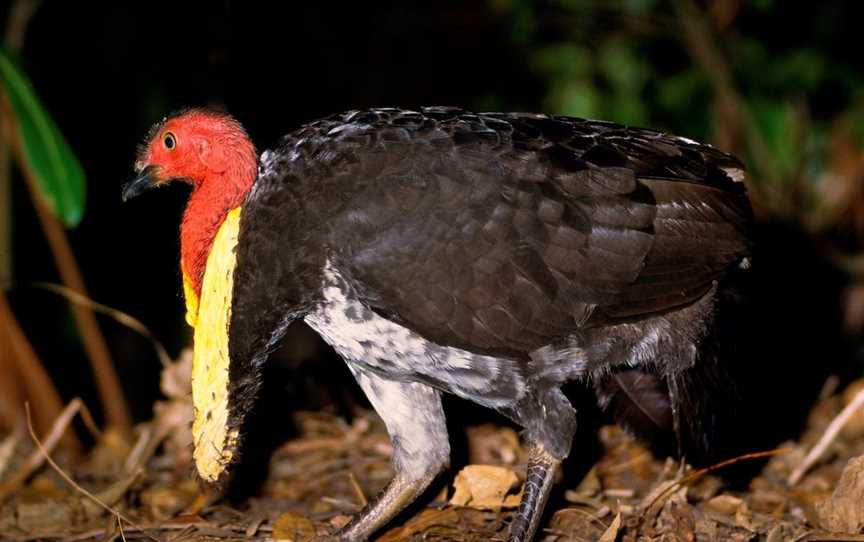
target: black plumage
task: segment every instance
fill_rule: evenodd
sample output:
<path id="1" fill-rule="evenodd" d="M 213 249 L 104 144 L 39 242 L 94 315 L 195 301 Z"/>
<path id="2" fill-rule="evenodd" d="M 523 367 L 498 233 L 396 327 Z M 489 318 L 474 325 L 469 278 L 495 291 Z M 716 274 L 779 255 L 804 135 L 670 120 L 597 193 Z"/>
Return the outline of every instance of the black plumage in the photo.
<path id="1" fill-rule="evenodd" d="M 716 299 L 730 274 L 748 266 L 751 211 L 743 182 L 743 167 L 736 159 L 709 146 L 659 132 L 596 121 L 529 114 L 475 113 L 436 106 L 417 110 L 381 109 L 343 113 L 302 127 L 261 156 L 259 176 L 242 208 L 230 326 L 231 422 L 239 425 L 258 384 L 258 369 L 291 321 L 306 317 L 340 351 L 390 428 L 396 447 L 397 485 L 344 535 L 364 538 L 429 482 L 410 470 L 438 471 L 446 461 L 446 443 L 429 442 L 429 458 L 410 454 L 410 439 L 441 438 L 440 390 L 495 408 L 525 427 L 527 440 L 539 450 L 532 463 L 537 490 L 525 498 L 511 538 L 531 537 L 551 480 L 548 471 L 569 453 L 576 415 L 559 388 L 568 379 L 593 380 L 601 400 L 635 429 L 673 431 L 702 451 L 710 447 L 699 420 L 683 419 L 682 406 L 698 403 L 688 383 L 721 370 L 712 356 L 703 356 L 713 331 Z M 394 412 L 380 412 L 407 398 L 416 401 L 414 426 Z"/>

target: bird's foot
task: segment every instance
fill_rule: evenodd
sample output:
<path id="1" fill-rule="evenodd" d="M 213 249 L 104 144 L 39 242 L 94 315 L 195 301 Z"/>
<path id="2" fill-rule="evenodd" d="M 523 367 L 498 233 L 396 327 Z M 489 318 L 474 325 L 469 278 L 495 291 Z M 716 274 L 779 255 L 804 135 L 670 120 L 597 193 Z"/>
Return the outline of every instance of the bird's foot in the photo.
<path id="1" fill-rule="evenodd" d="M 432 475 L 416 480 L 404 480 L 397 475 L 387 486 L 378 497 L 371 502 L 346 525 L 334 534 L 339 540 L 347 542 L 357 542 L 366 540 L 375 532 L 387 523 L 403 509 L 414 501 L 429 485 L 438 473 L 436 472 Z"/>

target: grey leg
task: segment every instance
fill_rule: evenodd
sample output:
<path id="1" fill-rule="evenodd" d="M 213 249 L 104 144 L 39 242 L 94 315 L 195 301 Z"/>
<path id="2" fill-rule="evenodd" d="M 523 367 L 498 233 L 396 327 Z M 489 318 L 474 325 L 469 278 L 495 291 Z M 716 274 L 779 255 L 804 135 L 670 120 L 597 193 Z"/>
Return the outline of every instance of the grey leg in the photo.
<path id="1" fill-rule="evenodd" d="M 539 444 L 534 444 L 529 451 L 529 455 L 524 492 L 516 515 L 510 527 L 508 542 L 528 542 L 533 538 L 550 492 L 553 486 L 554 476 L 557 468 L 561 461 L 550 454 Z"/>
<path id="2" fill-rule="evenodd" d="M 394 449 L 393 461 L 395 476 L 379 496 L 372 501 L 347 525 L 336 534 L 344 541 L 359 541 L 367 539 L 419 496 L 449 463 L 450 450 L 444 415 L 439 391 L 423 384 L 388 381 L 370 373 L 356 371 L 352 369 L 358 382 L 387 427 Z"/>
<path id="3" fill-rule="evenodd" d="M 538 527 L 547 500 L 551 491 L 556 471 L 562 460 L 568 456 L 576 428 L 576 412 L 561 391 L 555 386 L 540 390 L 528 397 L 513 410 L 503 412 L 525 427 L 525 435 L 529 448 L 529 455 L 524 492 L 516 515 L 510 527 L 508 542 L 529 542 L 533 537 Z"/>

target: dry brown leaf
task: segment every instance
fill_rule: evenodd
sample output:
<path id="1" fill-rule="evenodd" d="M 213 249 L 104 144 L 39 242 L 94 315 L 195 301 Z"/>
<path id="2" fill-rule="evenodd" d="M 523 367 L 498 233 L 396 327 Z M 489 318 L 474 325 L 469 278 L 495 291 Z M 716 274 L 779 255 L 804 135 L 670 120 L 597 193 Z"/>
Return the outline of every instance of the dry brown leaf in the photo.
<path id="1" fill-rule="evenodd" d="M 864 409 L 857 409 L 846 422 L 841 432 L 844 438 L 850 440 L 854 440 L 864 436 Z M 848 405 L 853 402 L 857 394 L 864 389 L 864 379 L 851 383 L 843 392 L 842 397 L 844 406 Z"/>
<path id="2" fill-rule="evenodd" d="M 308 519 L 302 516 L 289 512 L 287 512 L 278 517 L 274 524 L 273 533 L 273 539 L 277 541 L 292 542 L 305 542 L 310 541 L 316 537 L 316 530 L 314 524 Z"/>
<path id="3" fill-rule="evenodd" d="M 639 506 L 643 511 L 644 516 L 648 518 L 655 518 L 666 505 L 669 502 L 686 502 L 686 498 L 688 487 L 680 484 L 680 481 L 674 480 L 665 480 L 656 485 L 642 500 Z"/>
<path id="4" fill-rule="evenodd" d="M 158 487 L 143 490 L 140 495 L 142 505 L 148 508 L 150 515 L 155 518 L 163 520 L 174 516 L 182 510 L 186 508 L 194 501 L 198 494 L 196 484 L 191 480 L 187 480 L 182 483 L 168 487 Z"/>
<path id="5" fill-rule="evenodd" d="M 396 542 L 405 540 L 416 534 L 424 532 L 437 525 L 453 525 L 459 523 L 459 516 L 453 508 L 438 509 L 430 508 L 426 508 L 410 520 L 403 526 L 394 528 L 388 531 L 378 538 L 378 542 Z"/>
<path id="6" fill-rule="evenodd" d="M 706 502 L 706 507 L 715 512 L 725 515 L 735 515 L 742 507 L 746 509 L 746 503 L 740 498 L 731 495 L 727 495 L 719 495 Z"/>
<path id="7" fill-rule="evenodd" d="M 593 466 L 580 482 L 575 491 L 578 494 L 585 496 L 595 496 L 602 490 L 602 486 L 598 476 L 596 466 Z"/>
<path id="8" fill-rule="evenodd" d="M 103 432 L 97 444 L 91 451 L 86 464 L 87 472 L 93 476 L 97 476 L 104 479 L 115 479 L 125 475 L 125 460 L 131 450 L 130 444 L 124 435 L 115 428 L 110 428 Z"/>
<path id="9" fill-rule="evenodd" d="M 191 459 L 191 453 L 192 441 L 191 428 L 193 417 L 193 408 L 191 398 L 191 367 L 192 353 L 191 349 L 185 349 L 176 362 L 170 363 L 164 366 L 161 373 L 160 390 L 169 399 L 154 402 L 154 419 L 152 423 L 155 431 L 159 435 L 167 435 L 166 447 L 176 453 L 177 464 L 187 465 Z"/>
<path id="10" fill-rule="evenodd" d="M 598 540 L 598 542 L 614 542 L 617 540 L 621 526 L 621 515 L 622 514 L 618 513 L 613 520 L 609 526 L 606 530 Z"/>
<path id="11" fill-rule="evenodd" d="M 160 389 L 165 396 L 170 399 L 185 401 L 189 401 L 191 390 L 192 352 L 192 348 L 186 348 L 180 354 L 176 362 L 171 363 L 162 368 L 160 379 Z"/>
<path id="12" fill-rule="evenodd" d="M 864 455 L 849 460 L 843 471 L 832 496 L 816 505 L 816 510 L 822 527 L 832 532 L 856 534 L 864 530 L 864 491 Z"/>
<path id="13" fill-rule="evenodd" d="M 74 522 L 80 511 L 76 507 L 77 501 L 66 499 L 46 499 L 18 504 L 15 509 L 16 527 L 22 531 L 37 535 L 46 535 L 65 532 Z"/>
<path id="14" fill-rule="evenodd" d="M 518 434 L 515 430 L 509 427 L 502 427 L 492 424 L 468 427 L 466 431 L 468 440 L 469 462 L 473 464 L 491 464 L 512 465 L 520 461 L 520 456 L 524 454 L 520 446 Z"/>
<path id="15" fill-rule="evenodd" d="M 329 522 L 332 527 L 336 529 L 341 529 L 351 521 L 352 517 L 347 515 L 337 515 L 330 518 Z"/>
<path id="16" fill-rule="evenodd" d="M 495 509 L 516 507 L 519 503 L 519 495 L 508 495 L 508 493 L 518 485 L 518 479 L 515 473 L 508 468 L 489 465 L 469 465 L 462 469 L 457 475 L 454 481 L 454 493 L 450 500 L 450 504 L 456 506 L 466 506 L 478 509 Z"/>

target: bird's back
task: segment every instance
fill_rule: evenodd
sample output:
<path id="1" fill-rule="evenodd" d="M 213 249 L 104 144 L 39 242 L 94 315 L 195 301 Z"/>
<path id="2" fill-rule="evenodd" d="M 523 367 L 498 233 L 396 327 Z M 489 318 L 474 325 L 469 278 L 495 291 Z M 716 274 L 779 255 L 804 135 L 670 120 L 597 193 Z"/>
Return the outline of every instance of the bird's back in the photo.
<path id="1" fill-rule="evenodd" d="M 260 178 L 244 208 L 247 215 L 266 205 L 272 213 L 274 193 L 292 192 L 316 245 L 351 282 L 368 308 L 434 342 L 480 353 L 527 359 L 532 352 L 583 331 L 642 321 L 687 307 L 703 297 L 724 274 L 747 258 L 751 212 L 743 183 L 743 167 L 736 159 L 711 147 L 659 132 L 582 119 L 513 113 L 475 114 L 452 108 L 425 108 L 417 110 L 385 109 L 349 112 L 312 123 L 285 137 L 276 150 L 263 153 Z"/>

